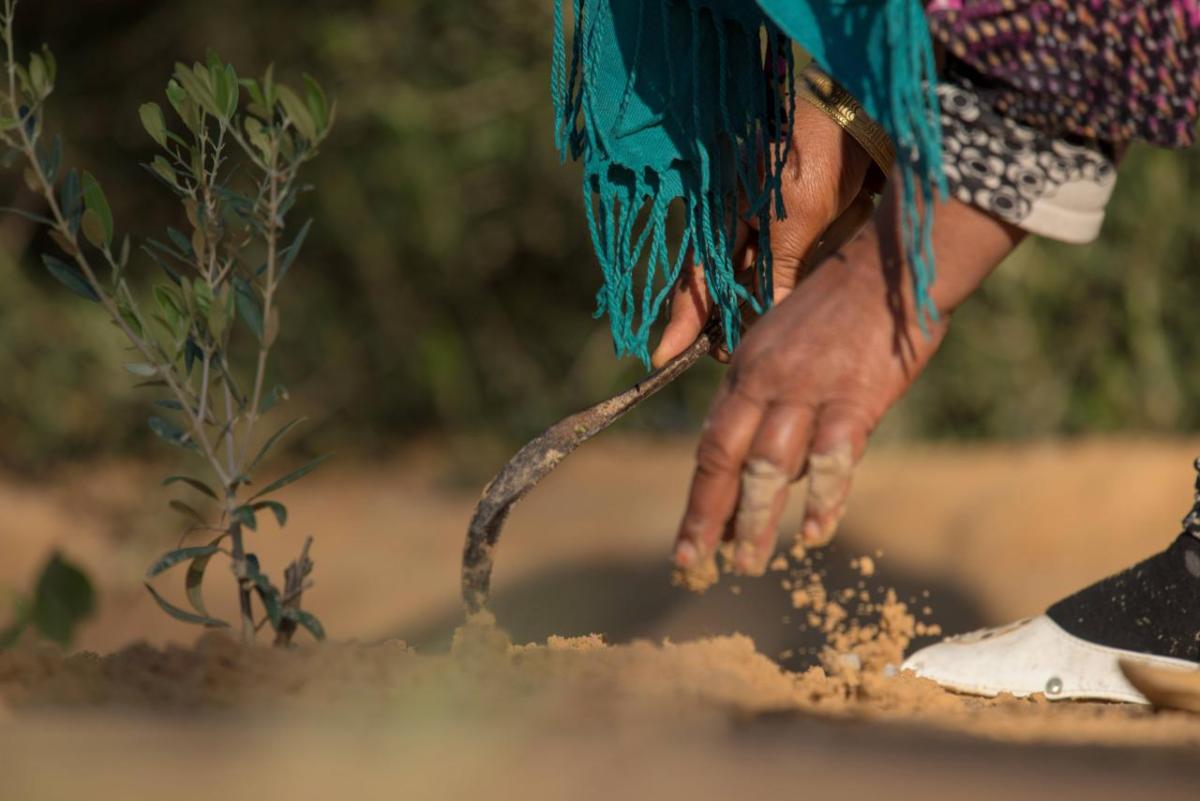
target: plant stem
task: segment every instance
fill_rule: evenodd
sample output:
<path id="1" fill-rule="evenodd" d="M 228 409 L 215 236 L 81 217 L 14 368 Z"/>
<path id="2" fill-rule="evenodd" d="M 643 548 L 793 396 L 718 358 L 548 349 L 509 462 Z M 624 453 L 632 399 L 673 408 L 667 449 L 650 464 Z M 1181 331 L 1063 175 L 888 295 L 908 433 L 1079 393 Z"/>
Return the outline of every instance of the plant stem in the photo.
<path id="1" fill-rule="evenodd" d="M 241 637 L 243 644 L 249 646 L 254 644 L 256 632 L 253 617 L 251 591 L 248 584 L 247 565 L 241 522 L 232 521 L 229 530 L 232 548 L 232 569 L 238 585 L 238 589 L 241 629 Z M 232 493 L 227 499 L 231 511 L 236 505 L 236 501 Z"/>
<path id="2" fill-rule="evenodd" d="M 276 288 L 276 273 L 278 257 L 279 214 L 280 200 L 279 185 L 282 177 L 278 172 L 278 145 L 272 150 L 267 180 L 269 184 L 267 204 L 267 229 L 266 233 L 267 255 L 266 265 L 267 273 L 263 296 L 263 336 L 260 342 L 254 385 L 245 428 L 243 447 L 239 467 L 244 468 L 251 444 L 253 431 L 258 419 L 269 352 L 272 344 L 268 331 L 270 327 L 273 299 Z"/>
<path id="3" fill-rule="evenodd" d="M 209 441 L 203 423 L 191 406 L 189 393 L 184 391 L 174 377 L 169 361 L 164 363 L 146 341 L 133 330 L 124 319 L 114 301 L 101 284 L 78 242 L 59 205 L 54 188 L 43 170 L 25 121 L 33 112 L 23 115 L 16 101 L 16 65 L 12 27 L 15 0 L 6 6 L 3 35 L 7 59 L 9 110 L 18 123 L 21 150 L 36 178 L 42 194 L 47 203 L 58 231 L 73 248 L 72 256 L 113 322 L 147 361 L 155 366 L 157 376 L 163 380 L 179 402 L 189 423 L 194 440 L 200 445 L 222 484 L 227 484 L 229 480 L 221 466 Z"/>

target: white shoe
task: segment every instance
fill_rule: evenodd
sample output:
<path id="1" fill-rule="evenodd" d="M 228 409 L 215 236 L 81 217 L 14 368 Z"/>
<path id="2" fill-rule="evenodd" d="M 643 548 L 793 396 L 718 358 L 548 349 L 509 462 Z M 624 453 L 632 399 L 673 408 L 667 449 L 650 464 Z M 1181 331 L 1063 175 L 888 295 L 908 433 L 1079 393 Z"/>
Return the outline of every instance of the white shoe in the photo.
<path id="1" fill-rule="evenodd" d="M 905 661 L 901 668 L 953 691 L 991 697 L 1005 692 L 1021 698 L 1042 692 L 1050 700 L 1079 699 L 1114 701 L 1146 704 L 1148 700 L 1127 681 L 1119 666 L 1120 660 L 1157 667 L 1198 671 L 1200 666 L 1187 660 L 1152 655 L 1094 644 L 1069 634 L 1045 615 L 1004 626 L 950 638 L 916 652 Z"/>

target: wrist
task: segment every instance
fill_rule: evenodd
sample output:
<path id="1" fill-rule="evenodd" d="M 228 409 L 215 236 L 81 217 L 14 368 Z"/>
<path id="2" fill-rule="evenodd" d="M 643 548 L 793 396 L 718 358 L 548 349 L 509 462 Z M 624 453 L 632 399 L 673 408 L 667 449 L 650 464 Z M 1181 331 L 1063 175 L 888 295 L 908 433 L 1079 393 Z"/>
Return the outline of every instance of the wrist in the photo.
<path id="1" fill-rule="evenodd" d="M 940 315 L 948 317 L 968 298 L 976 292 L 984 282 L 1024 238 L 1025 232 L 974 207 L 955 200 L 937 204 L 934 213 L 934 224 L 932 238 L 936 278 L 930 289 L 931 297 Z"/>

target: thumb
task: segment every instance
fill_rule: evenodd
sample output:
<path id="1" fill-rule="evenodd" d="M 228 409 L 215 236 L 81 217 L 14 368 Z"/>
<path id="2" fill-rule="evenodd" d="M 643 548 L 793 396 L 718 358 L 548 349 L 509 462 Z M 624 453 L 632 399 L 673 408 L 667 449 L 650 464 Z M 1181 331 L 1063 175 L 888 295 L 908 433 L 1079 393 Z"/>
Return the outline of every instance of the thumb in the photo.
<path id="1" fill-rule="evenodd" d="M 652 366 L 656 369 L 661 368 L 692 345 L 711 316 L 714 306 L 708 290 L 703 267 L 694 263 L 680 278 L 672 298 L 668 322 L 652 357 Z M 733 251 L 735 263 L 744 260 L 751 238 L 751 231 L 746 222 L 739 219 L 736 231 Z"/>
<path id="2" fill-rule="evenodd" d="M 703 268 L 695 264 L 682 275 L 672 297 L 668 322 L 652 357 L 652 366 L 658 370 L 688 348 L 695 340 L 709 319 L 713 306 L 706 284 Z"/>

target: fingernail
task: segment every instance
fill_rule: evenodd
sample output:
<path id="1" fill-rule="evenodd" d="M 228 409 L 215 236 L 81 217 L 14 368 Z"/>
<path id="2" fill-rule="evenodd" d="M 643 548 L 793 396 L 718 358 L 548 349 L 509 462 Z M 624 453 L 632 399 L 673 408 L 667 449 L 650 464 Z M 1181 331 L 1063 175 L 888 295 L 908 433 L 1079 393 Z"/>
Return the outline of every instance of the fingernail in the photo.
<path id="1" fill-rule="evenodd" d="M 821 538 L 821 527 L 815 519 L 810 519 L 803 525 L 803 538 L 806 544 L 812 545 L 819 542 Z"/>
<path id="2" fill-rule="evenodd" d="M 685 540 L 677 545 L 675 552 L 674 559 L 677 566 L 683 569 L 687 569 L 693 566 L 697 561 L 699 554 L 694 544 L 689 541 Z"/>

